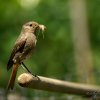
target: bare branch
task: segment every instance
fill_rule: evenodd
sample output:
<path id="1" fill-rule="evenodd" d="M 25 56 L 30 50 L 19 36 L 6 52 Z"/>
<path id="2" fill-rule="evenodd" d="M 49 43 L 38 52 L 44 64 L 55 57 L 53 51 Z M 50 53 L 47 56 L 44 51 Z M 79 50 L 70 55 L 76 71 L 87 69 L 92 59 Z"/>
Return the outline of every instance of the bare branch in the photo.
<path id="1" fill-rule="evenodd" d="M 100 87 L 90 85 L 75 83 L 64 81 L 53 79 L 40 76 L 36 76 L 36 77 L 28 73 L 24 73 L 22 74 L 18 77 L 18 81 L 19 85 L 23 87 L 35 89 L 48 91 L 57 92 L 72 94 L 76 95 L 91 96 L 95 95 L 96 96 L 100 96 Z"/>

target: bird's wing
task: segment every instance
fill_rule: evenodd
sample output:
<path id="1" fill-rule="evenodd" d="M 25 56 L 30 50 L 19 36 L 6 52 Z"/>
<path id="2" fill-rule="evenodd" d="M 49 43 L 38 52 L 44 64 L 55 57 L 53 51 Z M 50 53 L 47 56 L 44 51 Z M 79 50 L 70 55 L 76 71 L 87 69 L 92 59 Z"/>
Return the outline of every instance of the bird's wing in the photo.
<path id="1" fill-rule="evenodd" d="M 9 70 L 12 66 L 14 62 L 13 63 L 13 59 L 16 53 L 18 52 L 22 52 L 22 51 L 24 48 L 26 41 L 26 39 L 22 39 L 21 41 L 16 42 L 11 54 L 9 60 L 7 64 L 7 70 Z"/>

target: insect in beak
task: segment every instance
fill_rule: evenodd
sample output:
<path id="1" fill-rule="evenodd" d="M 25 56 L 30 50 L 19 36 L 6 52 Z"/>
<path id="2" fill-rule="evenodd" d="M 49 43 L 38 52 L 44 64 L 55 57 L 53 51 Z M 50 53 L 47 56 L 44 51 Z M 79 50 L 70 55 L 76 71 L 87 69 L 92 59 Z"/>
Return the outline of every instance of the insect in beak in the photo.
<path id="1" fill-rule="evenodd" d="M 46 28 L 44 25 L 39 25 L 39 29 L 42 31 L 43 39 L 44 37 L 43 31 L 44 32 Z"/>

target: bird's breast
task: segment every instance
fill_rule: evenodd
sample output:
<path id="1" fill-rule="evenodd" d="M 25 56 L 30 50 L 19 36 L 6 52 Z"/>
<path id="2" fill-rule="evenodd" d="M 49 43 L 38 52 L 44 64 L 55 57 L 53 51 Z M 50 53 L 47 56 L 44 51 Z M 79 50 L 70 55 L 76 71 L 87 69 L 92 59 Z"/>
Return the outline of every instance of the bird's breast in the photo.
<path id="1" fill-rule="evenodd" d="M 27 37 L 27 45 L 28 43 L 31 47 L 35 47 L 37 40 L 35 35 L 33 34 L 29 34 Z"/>

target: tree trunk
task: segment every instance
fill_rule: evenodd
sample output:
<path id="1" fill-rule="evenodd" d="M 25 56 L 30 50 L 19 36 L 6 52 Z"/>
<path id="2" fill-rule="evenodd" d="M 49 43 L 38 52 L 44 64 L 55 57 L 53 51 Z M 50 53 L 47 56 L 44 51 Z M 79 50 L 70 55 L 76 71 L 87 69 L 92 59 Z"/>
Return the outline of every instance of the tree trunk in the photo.
<path id="1" fill-rule="evenodd" d="M 78 80 L 81 82 L 87 83 L 91 83 L 94 84 L 95 82 L 94 74 L 93 69 L 93 64 L 91 50 L 90 44 L 89 33 L 87 22 L 87 20 L 85 0 L 69 0 L 70 15 L 71 21 L 72 35 L 74 47 L 74 51 L 76 64 L 77 72 Z"/>

